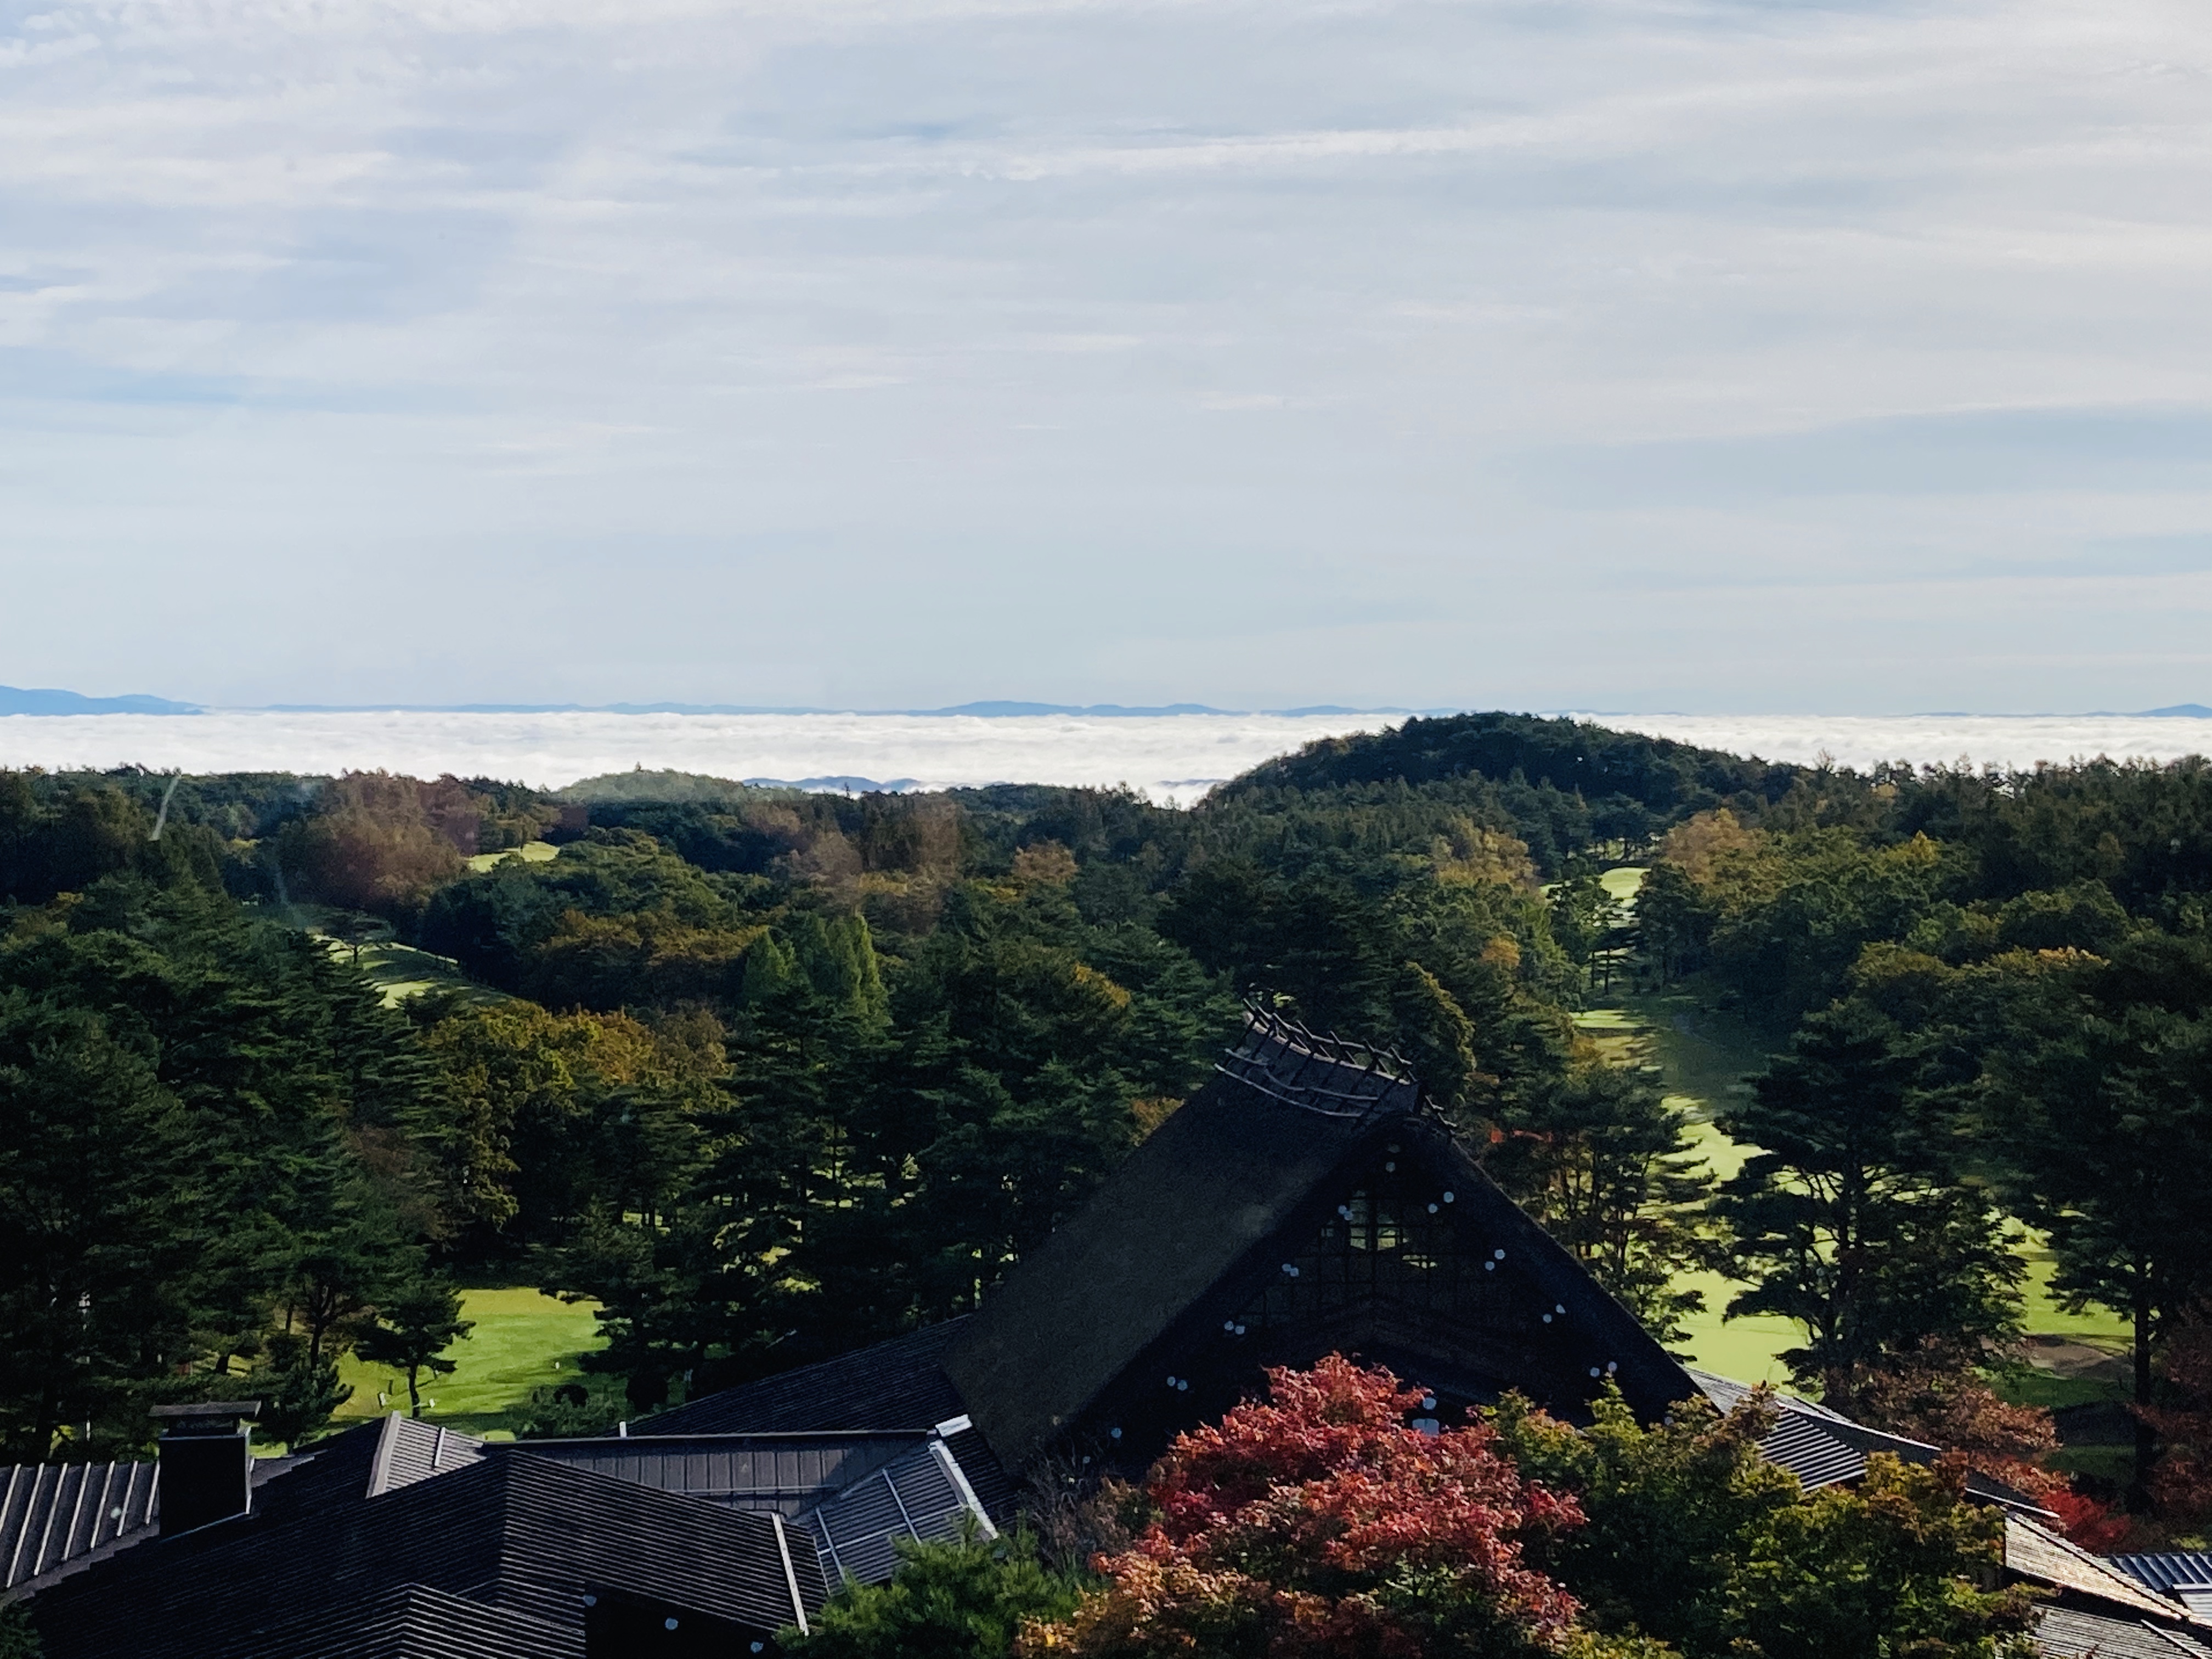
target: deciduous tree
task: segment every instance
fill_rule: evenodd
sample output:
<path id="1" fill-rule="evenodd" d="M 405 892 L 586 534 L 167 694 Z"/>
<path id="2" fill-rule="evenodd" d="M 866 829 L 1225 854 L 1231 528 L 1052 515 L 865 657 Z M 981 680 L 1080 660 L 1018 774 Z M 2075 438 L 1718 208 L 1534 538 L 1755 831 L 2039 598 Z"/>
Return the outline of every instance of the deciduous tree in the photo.
<path id="1" fill-rule="evenodd" d="M 1108 1581 L 1066 1621 L 1033 1632 L 1024 1650 L 1092 1656 L 1212 1655 L 1530 1655 L 1563 1651 L 1575 1634 L 1576 1601 L 1522 1558 L 1528 1540 L 1579 1524 L 1576 1504 L 1524 1479 L 1498 1451 L 1496 1431 L 1480 1424 L 1425 1435 L 1407 1425 L 1423 1397 L 1390 1376 L 1332 1356 L 1308 1372 L 1270 1371 L 1271 1400 L 1238 1407 L 1218 1425 L 1181 1435 L 1153 1470 L 1147 1487 L 1158 1516 L 1129 1550 L 1098 1563 Z"/>

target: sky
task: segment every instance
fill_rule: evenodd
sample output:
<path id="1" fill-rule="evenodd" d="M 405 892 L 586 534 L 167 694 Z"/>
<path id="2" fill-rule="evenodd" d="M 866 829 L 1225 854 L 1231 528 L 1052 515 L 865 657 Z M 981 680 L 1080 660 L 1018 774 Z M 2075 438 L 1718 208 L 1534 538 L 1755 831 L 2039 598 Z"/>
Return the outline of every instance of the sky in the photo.
<path id="1" fill-rule="evenodd" d="M 1316 702 L 1735 713 L 2089 710 L 2212 700 L 2212 14 L 2197 0 L 1304 4 L 1296 0 L 127 0 L 0 4 L 0 683 L 219 702 L 659 701 L 900 708 L 994 698 L 1281 708 Z"/>

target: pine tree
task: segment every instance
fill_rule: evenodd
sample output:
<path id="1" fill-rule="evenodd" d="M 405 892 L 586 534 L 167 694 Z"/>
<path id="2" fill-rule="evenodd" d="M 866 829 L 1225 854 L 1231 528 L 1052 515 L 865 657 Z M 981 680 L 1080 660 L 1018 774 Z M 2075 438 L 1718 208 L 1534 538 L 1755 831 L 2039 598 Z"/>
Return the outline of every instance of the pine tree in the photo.
<path id="1" fill-rule="evenodd" d="M 427 1276 L 410 1284 L 377 1309 L 376 1321 L 363 1332 L 356 1347 L 361 1358 L 403 1370 L 406 1378 L 411 1417 L 422 1416 L 420 1376 L 425 1370 L 434 1376 L 449 1375 L 458 1368 L 457 1362 L 444 1357 L 444 1351 L 473 1330 L 473 1322 L 462 1318 L 459 1295 L 448 1280 Z"/>
<path id="2" fill-rule="evenodd" d="M 1730 1302 L 1728 1315 L 1779 1314 L 1805 1327 L 1808 1342 L 1781 1356 L 1800 1380 L 1824 1384 L 1846 1410 L 1850 1378 L 1862 1369 L 1922 1352 L 1930 1342 L 1964 1350 L 2016 1331 L 2022 1265 L 2003 1240 L 2002 1218 L 1985 1193 L 1938 1166 L 1911 1096 L 1916 1064 L 1892 1023 L 1863 1005 L 1848 1004 L 1809 1018 L 1769 1071 L 1755 1081 L 1753 1100 L 1720 1120 L 1728 1133 L 1758 1148 L 1714 1201 L 1736 1277 L 1751 1285 Z"/>

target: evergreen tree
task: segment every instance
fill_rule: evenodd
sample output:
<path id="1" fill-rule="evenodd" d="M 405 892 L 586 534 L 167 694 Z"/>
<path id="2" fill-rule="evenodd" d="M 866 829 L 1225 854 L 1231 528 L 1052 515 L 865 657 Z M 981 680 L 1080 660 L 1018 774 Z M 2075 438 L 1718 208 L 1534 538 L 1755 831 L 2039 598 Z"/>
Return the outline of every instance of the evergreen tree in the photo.
<path id="1" fill-rule="evenodd" d="M 1751 1285 L 1730 1302 L 1729 1315 L 1781 1314 L 1806 1328 L 1807 1344 L 1781 1356 L 1800 1380 L 1825 1385 L 1844 1410 L 1853 1375 L 1936 1344 L 1966 1350 L 2016 1330 L 2023 1266 L 2003 1239 L 2002 1218 L 1984 1191 L 1939 1167 L 1912 1095 L 1916 1064 L 1891 1023 L 1863 1005 L 1848 1004 L 1809 1018 L 1768 1072 L 1755 1080 L 1753 1100 L 1720 1120 L 1726 1133 L 1759 1149 L 1722 1188 L 1714 1206 L 1738 1277 Z"/>
<path id="2" fill-rule="evenodd" d="M 2052 1287 L 2074 1305 L 2101 1304 L 2130 1322 L 2135 1403 L 2144 1408 L 2155 1404 L 2154 1361 L 2168 1332 L 2212 1291 L 2212 1216 L 2203 1197 L 2212 1182 L 2212 944 L 2196 939 L 2142 940 L 2081 971 L 2079 1000 L 2027 1051 L 1993 1055 L 1984 1109 L 1984 1133 L 2027 1216 L 2047 1231 L 2058 1264 Z M 2146 1504 L 2156 1439 L 2148 1419 L 2137 1419 L 2133 1505 Z"/>
<path id="3" fill-rule="evenodd" d="M 1668 1104 L 1655 1079 L 1643 1073 L 1594 1062 L 1581 1066 L 1502 1121 L 1509 1134 L 1486 1164 L 1528 1211 L 1662 1342 L 1686 1340 L 1677 1323 L 1705 1305 L 1701 1291 L 1680 1287 L 1681 1275 L 1705 1265 L 1711 1254 L 1702 1225 L 1713 1182 L 1693 1151 L 1686 1112 Z"/>
<path id="4" fill-rule="evenodd" d="M 10 1461 L 44 1461 L 64 1430 L 92 1436 L 76 1455 L 143 1437 L 132 1424 L 155 1380 L 191 1358 L 191 1304 L 183 1291 L 191 1274 L 194 1241 L 214 1220 L 194 1189 L 191 1123 L 140 1048 L 119 1042 L 100 1015 L 40 1003 L 20 990 L 0 991 L 0 1443 Z"/>
<path id="5" fill-rule="evenodd" d="M 458 1363 L 444 1357 L 444 1350 L 470 1334 L 474 1322 L 461 1318 L 460 1296 L 447 1280 L 425 1276 L 385 1300 L 356 1345 L 356 1352 L 364 1360 L 399 1369 L 405 1374 L 411 1416 L 421 1417 L 420 1376 L 426 1371 L 434 1376 L 453 1374 Z"/>

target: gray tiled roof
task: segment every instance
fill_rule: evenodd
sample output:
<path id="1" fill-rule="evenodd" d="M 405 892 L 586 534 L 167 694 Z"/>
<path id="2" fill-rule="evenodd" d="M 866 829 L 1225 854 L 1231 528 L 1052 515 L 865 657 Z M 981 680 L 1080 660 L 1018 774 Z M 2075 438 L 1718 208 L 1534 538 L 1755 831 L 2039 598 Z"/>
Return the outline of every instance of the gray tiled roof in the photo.
<path id="1" fill-rule="evenodd" d="M 832 1582 L 848 1577 L 869 1583 L 887 1582 L 897 1568 L 896 1540 L 947 1541 L 971 1524 L 988 1537 L 996 1530 L 952 1444 L 934 1431 L 914 1433 L 640 1437 L 523 1443 L 513 1449 L 617 1479 L 740 1509 L 775 1511 L 793 1520 L 793 1536 L 819 1549 L 823 1573 Z M 957 1442 L 974 1439 L 956 1419 L 942 1425 Z"/>
<path id="2" fill-rule="evenodd" d="M 374 1497 L 482 1459 L 484 1442 L 393 1412 L 382 1420 L 366 1495 Z"/>
<path id="3" fill-rule="evenodd" d="M 742 1510 L 775 1510 L 788 1516 L 799 1516 L 922 1446 L 926 1432 L 846 1434 L 640 1436 L 519 1443 L 517 1449 L 617 1479 L 690 1495 Z"/>
<path id="4" fill-rule="evenodd" d="M 2034 1646 L 2044 1659 L 2212 1659 L 2212 1649 L 2191 1635 L 2139 1620 L 2125 1620 L 2055 1606 L 2040 1610 L 2033 1633 Z"/>
<path id="5" fill-rule="evenodd" d="M 608 1586 L 767 1634 L 820 1605 L 830 1589 L 805 1534 L 772 1514 L 753 1514 L 588 1473 L 517 1449 L 371 1496 L 351 1477 L 293 1492 L 291 1501 L 122 1555 L 40 1594 L 32 1607 L 50 1659 L 205 1659 L 210 1655 L 371 1654 L 537 1659 L 546 1653 L 578 1652 L 593 1586 Z M 453 1598 L 475 1604 L 473 1646 L 439 1649 L 390 1633 L 425 1618 L 420 1606 Z M 362 1468 L 349 1450 L 324 1468 L 348 1476 Z M 560 1644 L 536 1641 L 524 1624 L 565 1632 Z M 271 1488 L 307 1480 L 313 1462 Z"/>
<path id="6" fill-rule="evenodd" d="M 2179 1605 L 2151 1591 L 2137 1580 L 2118 1569 L 2109 1559 L 2097 1556 L 2050 1530 L 2016 1515 L 2007 1516 L 2006 1568 L 2014 1575 L 2073 1596 L 2092 1598 L 2109 1608 L 2149 1617 L 2179 1620 L 2185 1612 Z"/>
<path id="7" fill-rule="evenodd" d="M 1768 1460 L 1796 1474 L 1805 1490 L 1856 1480 L 1863 1476 L 1869 1452 L 1887 1452 L 1909 1462 L 1925 1462 L 1941 1455 L 1934 1445 L 1866 1428 L 1814 1401 L 1776 1393 L 1771 1399 L 1777 1413 L 1775 1426 L 1759 1444 Z M 1731 1411 L 1753 1391 L 1748 1385 L 1692 1367 L 1688 1373 L 1708 1400 L 1723 1413 Z"/>

